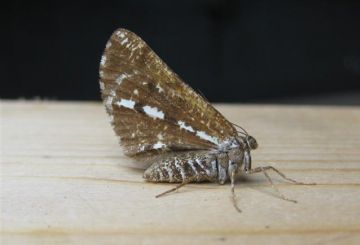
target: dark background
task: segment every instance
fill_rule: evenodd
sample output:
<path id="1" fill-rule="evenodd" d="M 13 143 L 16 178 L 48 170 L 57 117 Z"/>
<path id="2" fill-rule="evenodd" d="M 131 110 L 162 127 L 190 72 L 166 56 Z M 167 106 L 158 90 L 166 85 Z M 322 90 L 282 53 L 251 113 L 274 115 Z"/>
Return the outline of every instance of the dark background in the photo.
<path id="1" fill-rule="evenodd" d="M 360 1 L 227 1 L 219 0 L 147 1 L 112 1 L 13 1 L 2 7 L 2 39 L 5 57 L 1 58 L 1 66 L 5 69 L 1 87 L 1 98 L 34 98 L 72 100 L 99 100 L 98 68 L 101 55 L 108 38 L 116 28 L 121 27 L 131 30 L 143 38 L 164 61 L 188 83 L 194 88 L 201 91 L 212 102 L 257 102 L 343 104 L 360 104 Z"/>

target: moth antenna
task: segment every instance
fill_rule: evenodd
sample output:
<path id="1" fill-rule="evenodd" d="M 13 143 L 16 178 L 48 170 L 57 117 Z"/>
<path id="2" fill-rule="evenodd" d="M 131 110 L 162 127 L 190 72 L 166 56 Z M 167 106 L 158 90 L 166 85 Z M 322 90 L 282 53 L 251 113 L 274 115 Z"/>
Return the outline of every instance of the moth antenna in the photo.
<path id="1" fill-rule="evenodd" d="M 244 133 L 243 134 L 247 136 L 249 136 L 248 132 L 242 127 L 234 123 L 232 123 L 233 125 L 241 129 L 241 131 L 242 129 Z"/>
<path id="2" fill-rule="evenodd" d="M 235 209 L 239 212 L 242 212 L 240 208 L 238 207 L 236 199 L 235 188 L 235 171 L 233 171 L 235 170 L 231 171 L 231 175 L 230 177 L 231 181 L 231 185 L 232 199 L 233 205 Z"/>
<path id="3" fill-rule="evenodd" d="M 236 130 L 238 131 L 236 132 L 244 135 L 247 136 L 247 134 L 241 131 Z"/>

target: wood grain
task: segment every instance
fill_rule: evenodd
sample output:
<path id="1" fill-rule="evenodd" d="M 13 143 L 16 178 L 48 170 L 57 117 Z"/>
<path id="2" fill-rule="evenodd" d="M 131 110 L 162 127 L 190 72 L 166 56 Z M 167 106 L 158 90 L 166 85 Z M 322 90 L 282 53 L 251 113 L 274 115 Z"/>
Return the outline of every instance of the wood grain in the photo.
<path id="1" fill-rule="evenodd" d="M 136 169 L 141 163 L 132 163 L 123 156 L 109 123 L 103 107 L 100 103 L 12 101 L 1 101 L 1 216 L 2 244 L 61 244 L 65 243 L 90 244 L 257 244 L 360 244 L 360 107 L 335 107 L 256 105 L 217 105 L 218 109 L 231 121 L 242 125 L 259 140 L 260 148 L 252 153 L 254 166 L 271 164 L 299 181 L 318 182 L 317 186 L 299 186 L 289 184 L 272 175 L 280 190 L 288 197 L 298 200 L 298 205 L 275 198 L 276 194 L 267 184 L 262 175 L 241 178 L 237 183 L 236 189 L 242 213 L 237 213 L 231 204 L 229 185 L 220 186 L 216 184 L 191 184 L 174 194 L 158 199 L 153 196 L 171 188 L 172 184 L 155 184 L 143 182 L 141 169 Z"/>

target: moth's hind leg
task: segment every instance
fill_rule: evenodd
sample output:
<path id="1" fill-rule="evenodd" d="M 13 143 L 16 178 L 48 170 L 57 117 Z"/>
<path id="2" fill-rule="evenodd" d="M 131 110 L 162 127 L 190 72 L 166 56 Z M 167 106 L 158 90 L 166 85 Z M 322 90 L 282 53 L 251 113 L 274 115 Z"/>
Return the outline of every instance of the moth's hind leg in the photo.
<path id="1" fill-rule="evenodd" d="M 277 192 L 281 199 L 295 203 L 297 203 L 297 201 L 296 200 L 290 199 L 284 196 L 273 183 L 273 182 L 267 172 L 267 170 L 272 170 L 275 172 L 284 179 L 295 184 L 304 185 L 313 185 L 316 183 L 305 183 L 297 181 L 293 179 L 289 178 L 284 174 L 275 168 L 271 166 L 267 166 L 263 167 L 258 167 L 247 171 L 247 174 L 252 174 L 262 172 L 270 184 L 273 189 Z"/>
<path id="2" fill-rule="evenodd" d="M 159 163 L 155 163 L 151 166 L 145 171 L 143 176 L 147 181 L 152 182 L 161 183 L 165 183 L 182 182 L 177 178 L 180 178 L 178 174 L 174 175 L 174 169 L 170 166 L 161 162 Z M 157 195 L 154 197 L 158 198 L 172 192 L 177 190 L 189 183 L 191 182 L 190 178 L 188 181 L 184 181 L 173 188 Z"/>
<path id="3" fill-rule="evenodd" d="M 155 198 L 158 198 L 172 192 L 176 191 L 187 184 L 191 183 L 194 179 L 190 179 L 187 181 L 185 181 L 180 184 L 179 184 L 175 187 L 168 190 L 155 196 Z"/>

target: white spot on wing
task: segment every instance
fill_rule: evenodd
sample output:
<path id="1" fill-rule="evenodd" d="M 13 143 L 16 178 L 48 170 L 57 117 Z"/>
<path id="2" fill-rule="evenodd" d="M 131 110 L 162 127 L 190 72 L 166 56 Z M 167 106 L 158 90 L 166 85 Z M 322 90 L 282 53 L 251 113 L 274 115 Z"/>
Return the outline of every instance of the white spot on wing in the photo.
<path id="1" fill-rule="evenodd" d="M 143 109 L 146 114 L 151 117 L 155 118 L 164 119 L 164 113 L 161 111 L 157 109 L 159 108 L 148 106 L 144 106 Z"/>
<path id="2" fill-rule="evenodd" d="M 156 86 L 157 90 L 158 88 L 159 93 L 164 92 L 164 90 L 159 84 L 159 82 Z"/>
<path id="3" fill-rule="evenodd" d="M 113 98 L 114 97 L 111 96 L 107 97 L 107 98 L 105 102 L 105 107 L 110 111 L 112 111 L 112 106 Z"/>
<path id="4" fill-rule="evenodd" d="M 101 61 L 100 63 L 103 67 L 105 65 L 106 61 L 106 57 L 104 54 L 101 58 Z"/>
<path id="5" fill-rule="evenodd" d="M 157 137 L 159 140 L 163 140 L 163 136 L 160 132 L 157 136 Z"/>
<path id="6" fill-rule="evenodd" d="M 116 34 L 118 37 L 123 38 L 125 37 L 125 34 L 123 32 L 119 31 L 117 31 Z"/>
<path id="7" fill-rule="evenodd" d="M 116 105 L 125 107 L 130 109 L 134 109 L 135 102 L 131 100 L 123 99 L 122 99 L 114 104 L 116 104 Z"/>
<path id="8" fill-rule="evenodd" d="M 191 132 L 195 132 L 193 128 L 190 126 L 186 126 L 185 122 L 183 121 L 178 121 L 178 125 L 179 125 L 181 129 L 184 129 Z"/>
<path id="9" fill-rule="evenodd" d="M 136 89 L 132 92 L 136 95 L 140 94 L 139 93 L 137 89 Z"/>
<path id="10" fill-rule="evenodd" d="M 159 141 L 155 144 L 154 144 L 152 148 L 155 149 L 160 149 L 166 146 L 165 144 L 160 141 Z"/>
<path id="11" fill-rule="evenodd" d="M 198 131 L 197 130 L 196 135 L 199 137 L 203 139 L 211 142 L 215 144 L 219 144 L 219 140 L 215 137 L 208 135 L 206 132 L 202 131 Z"/>
<path id="12" fill-rule="evenodd" d="M 117 78 L 115 82 L 119 85 L 121 84 L 124 79 L 129 77 L 128 74 L 124 73 L 125 74 L 122 74 Z"/>
<path id="13" fill-rule="evenodd" d="M 103 82 L 102 81 L 98 82 L 100 83 L 100 89 L 103 90 L 105 89 L 105 86 Z"/>
<path id="14" fill-rule="evenodd" d="M 128 38 L 125 38 L 121 43 L 121 45 L 123 45 L 128 42 Z"/>
<path id="15" fill-rule="evenodd" d="M 109 40 L 106 45 L 106 49 L 110 48 L 112 44 Z"/>

